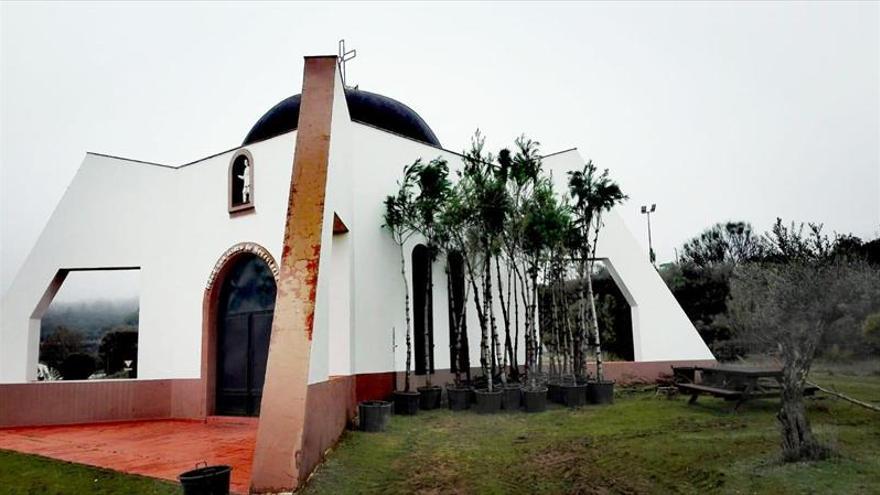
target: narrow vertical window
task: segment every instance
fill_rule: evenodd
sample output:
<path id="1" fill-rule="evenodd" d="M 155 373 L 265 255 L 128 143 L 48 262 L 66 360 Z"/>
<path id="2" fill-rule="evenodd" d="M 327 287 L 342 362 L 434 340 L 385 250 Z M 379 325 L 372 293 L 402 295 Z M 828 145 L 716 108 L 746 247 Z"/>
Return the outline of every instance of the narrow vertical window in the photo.
<path id="1" fill-rule="evenodd" d="M 419 244 L 412 251 L 412 265 L 414 333 L 413 351 L 415 358 L 415 374 L 424 375 L 429 366 L 432 373 L 434 369 L 433 348 L 433 321 L 431 279 L 431 258 L 429 250 L 426 246 Z"/>

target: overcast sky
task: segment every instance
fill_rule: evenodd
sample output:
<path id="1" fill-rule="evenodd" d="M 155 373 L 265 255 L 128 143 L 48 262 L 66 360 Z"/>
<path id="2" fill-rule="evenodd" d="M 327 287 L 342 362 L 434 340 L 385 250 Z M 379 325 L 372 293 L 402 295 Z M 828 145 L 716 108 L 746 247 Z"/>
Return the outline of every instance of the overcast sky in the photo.
<path id="1" fill-rule="evenodd" d="M 779 216 L 787 220 L 824 222 L 827 230 L 873 238 L 880 233 L 880 17 L 878 3 L 626 4 L 448 4 L 208 4 L 19 4 L 3 2 L 0 65 L 0 292 L 5 292 L 88 150 L 175 165 L 238 146 L 254 122 L 276 102 L 301 90 L 302 56 L 335 53 L 339 37 L 359 53 L 349 67 L 349 82 L 400 100 L 415 109 L 435 131 L 445 148 L 460 151 L 478 126 L 496 150 L 523 133 L 542 142 L 545 153 L 575 147 L 617 178 L 631 198 L 620 210 L 633 233 L 647 246 L 645 223 L 638 206 L 657 202 L 652 234 L 660 262 L 672 259 L 676 247 L 714 222 L 743 218 L 763 231 Z"/>

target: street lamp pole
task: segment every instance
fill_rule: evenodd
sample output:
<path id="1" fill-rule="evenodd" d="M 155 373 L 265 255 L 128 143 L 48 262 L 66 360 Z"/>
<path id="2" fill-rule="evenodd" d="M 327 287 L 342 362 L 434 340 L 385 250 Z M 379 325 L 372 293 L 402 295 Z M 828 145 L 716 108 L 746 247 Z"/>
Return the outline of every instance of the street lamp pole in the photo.
<path id="1" fill-rule="evenodd" d="M 649 240 L 649 260 L 652 264 L 656 265 L 656 257 L 652 245 L 651 225 L 650 220 L 651 213 L 656 212 L 656 204 L 651 204 L 650 210 L 646 205 L 641 206 L 641 213 L 647 215 L 648 242 Z"/>

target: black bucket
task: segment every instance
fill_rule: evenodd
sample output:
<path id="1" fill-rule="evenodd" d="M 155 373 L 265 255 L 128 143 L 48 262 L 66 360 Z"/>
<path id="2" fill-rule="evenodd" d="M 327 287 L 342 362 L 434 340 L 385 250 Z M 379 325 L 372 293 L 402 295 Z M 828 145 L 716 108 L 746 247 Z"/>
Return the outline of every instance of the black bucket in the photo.
<path id="1" fill-rule="evenodd" d="M 568 384 L 560 386 L 564 405 L 571 407 L 579 407 L 585 405 L 587 402 L 587 395 L 588 385 L 585 383 L 580 385 Z"/>
<path id="2" fill-rule="evenodd" d="M 538 387 L 537 389 L 523 388 L 522 393 L 526 412 L 532 413 L 535 412 L 542 412 L 546 410 L 548 398 L 548 389 L 545 387 Z"/>
<path id="3" fill-rule="evenodd" d="M 393 395 L 394 407 L 394 413 L 398 415 L 414 415 L 418 413 L 419 408 L 420 396 L 419 392 L 409 391 L 411 392 L 399 391 L 395 391 Z"/>
<path id="4" fill-rule="evenodd" d="M 359 416 L 360 430 L 368 432 L 381 432 L 386 430 L 392 411 L 392 402 L 373 400 L 371 401 L 364 401 L 359 404 Z"/>
<path id="5" fill-rule="evenodd" d="M 609 404 L 613 403 L 614 391 L 614 381 L 604 381 L 602 382 L 589 382 L 588 399 L 591 404 Z"/>
<path id="6" fill-rule="evenodd" d="M 469 409 L 471 402 L 471 398 L 472 392 L 470 388 L 450 386 L 447 386 L 447 391 L 448 405 L 450 410 L 457 411 Z"/>
<path id="7" fill-rule="evenodd" d="M 441 408 L 442 388 L 438 386 L 424 386 L 417 389 L 420 394 L 419 407 L 423 410 L 431 410 Z"/>
<path id="8" fill-rule="evenodd" d="M 548 399 L 552 402 L 561 404 L 563 401 L 561 391 L 561 385 L 556 382 L 548 383 Z"/>
<path id="9" fill-rule="evenodd" d="M 497 389 L 491 392 L 487 390 L 475 390 L 476 398 L 475 409 L 477 413 L 486 414 L 498 413 L 501 409 L 502 397 L 502 391 Z"/>
<path id="10" fill-rule="evenodd" d="M 178 479 L 182 486 L 184 495 L 229 495 L 230 483 L 231 467 L 227 465 L 217 465 L 198 468 L 179 474 Z"/>
<path id="11" fill-rule="evenodd" d="M 521 386 L 518 384 L 508 384 L 503 387 L 502 408 L 509 411 L 519 410 L 521 403 Z"/>

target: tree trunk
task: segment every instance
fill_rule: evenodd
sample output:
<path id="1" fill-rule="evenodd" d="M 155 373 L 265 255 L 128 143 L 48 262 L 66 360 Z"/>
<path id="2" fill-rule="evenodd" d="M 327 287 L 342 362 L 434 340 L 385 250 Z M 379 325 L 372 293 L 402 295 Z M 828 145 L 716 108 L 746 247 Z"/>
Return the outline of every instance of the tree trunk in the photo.
<path id="1" fill-rule="evenodd" d="M 433 278 L 432 276 L 433 254 L 430 254 L 426 269 L 425 305 L 424 318 L 424 327 L 425 331 L 424 340 L 424 356 L 426 379 L 426 385 L 430 387 L 432 383 L 433 360 L 432 355 L 433 323 L 432 319 L 433 315 Z"/>
<path id="2" fill-rule="evenodd" d="M 502 365 L 502 369 L 506 370 L 508 363 L 513 363 L 512 349 L 510 329 L 509 294 L 509 278 L 506 289 L 508 292 L 508 298 L 505 300 L 502 282 L 499 257 L 496 257 L 496 272 L 500 306 L 501 304 L 505 335 L 504 356 Z"/>
<path id="3" fill-rule="evenodd" d="M 409 392 L 410 390 L 411 364 L 412 353 L 411 332 L 410 305 L 409 286 L 405 271 L 405 256 L 403 243 L 399 243 L 400 253 L 401 275 L 403 280 L 405 289 L 405 307 L 406 329 L 406 346 L 407 350 L 405 376 L 405 386 L 404 391 Z"/>
<path id="4" fill-rule="evenodd" d="M 519 329 L 519 308 L 518 303 L 519 297 L 517 291 L 517 277 L 512 277 L 512 288 L 514 308 L 514 329 L 515 333 L 514 338 L 514 345 L 513 354 L 514 358 L 513 365 L 515 367 L 517 374 L 519 378 L 518 357 Z M 511 255 L 511 263 L 515 264 L 516 262 Z"/>
<path id="5" fill-rule="evenodd" d="M 528 308 L 532 345 L 532 377 L 530 381 L 533 388 L 537 388 L 537 378 L 540 370 L 537 366 L 538 350 L 536 316 L 537 294 L 537 261 L 532 265 L 531 276 L 531 299 Z"/>
<path id="6" fill-rule="evenodd" d="M 596 369 L 597 381 L 601 382 L 604 380 L 603 359 L 602 355 L 600 335 L 596 310 L 592 281 L 592 263 L 591 261 L 589 273 L 587 275 L 587 289 L 593 330 L 594 330 L 596 361 Z"/>
<path id="7" fill-rule="evenodd" d="M 484 299 L 489 320 L 489 326 L 491 333 L 491 343 L 490 352 L 492 356 L 492 368 L 488 377 L 489 392 L 494 391 L 493 379 L 498 361 L 500 347 L 494 310 L 494 302 L 492 292 L 492 256 L 487 242 L 484 247 L 485 257 L 485 263 L 484 268 L 485 272 Z M 506 376 L 503 369 L 500 370 L 502 383 L 506 382 Z"/>
<path id="8" fill-rule="evenodd" d="M 450 366 L 454 371 L 454 383 L 458 386 L 461 382 L 460 358 L 459 358 L 461 346 L 459 319 L 457 308 L 454 301 L 453 282 L 451 270 L 447 258 L 446 276 L 447 280 L 447 306 L 449 310 L 453 333 L 450 349 Z"/>
<path id="9" fill-rule="evenodd" d="M 783 369 L 781 397 L 781 405 L 777 417 L 781 427 L 783 460 L 787 462 L 812 461 L 826 458 L 830 452 L 828 448 L 817 441 L 813 435 L 810 424 L 806 416 L 803 391 L 809 369 L 812 353 L 808 351 L 806 355 L 797 351 L 797 345 L 792 342 L 780 345 L 783 355 Z"/>
<path id="10" fill-rule="evenodd" d="M 477 284 L 472 262 L 464 250 L 463 257 L 466 265 L 467 277 L 475 296 L 475 304 L 481 329 L 481 365 L 484 376 L 489 373 L 488 364 L 488 348 L 487 344 L 488 336 L 488 328 L 487 317 L 481 304 L 479 289 Z M 491 376 L 489 378 L 491 385 Z"/>

